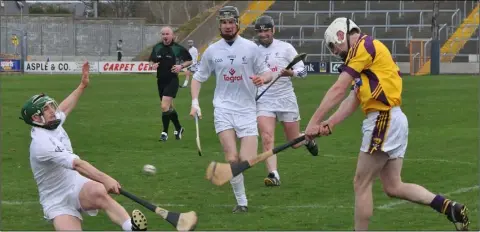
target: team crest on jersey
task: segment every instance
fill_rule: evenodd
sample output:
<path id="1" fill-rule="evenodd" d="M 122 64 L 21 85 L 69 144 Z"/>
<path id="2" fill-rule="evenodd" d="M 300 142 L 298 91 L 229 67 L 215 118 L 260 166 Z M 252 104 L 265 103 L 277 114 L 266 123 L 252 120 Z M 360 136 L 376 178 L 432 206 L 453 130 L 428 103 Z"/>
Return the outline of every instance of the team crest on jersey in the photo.
<path id="1" fill-rule="evenodd" d="M 244 56 L 242 58 L 242 64 L 247 64 L 248 62 L 247 63 L 247 58 L 248 57 Z"/>

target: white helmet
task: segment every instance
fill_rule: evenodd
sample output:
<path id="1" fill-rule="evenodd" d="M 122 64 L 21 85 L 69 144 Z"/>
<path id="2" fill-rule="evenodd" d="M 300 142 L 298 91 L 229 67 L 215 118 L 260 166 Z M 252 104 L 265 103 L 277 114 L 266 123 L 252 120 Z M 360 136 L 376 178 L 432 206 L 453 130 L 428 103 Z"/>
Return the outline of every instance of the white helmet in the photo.
<path id="1" fill-rule="evenodd" d="M 342 43 L 346 41 L 347 35 L 346 37 L 347 31 L 347 29 L 349 33 L 352 29 L 357 29 L 360 33 L 361 31 L 360 29 L 352 20 L 348 19 L 349 25 L 347 25 L 347 18 L 345 17 L 339 17 L 341 18 L 336 18 L 328 27 L 325 32 L 324 37 L 325 43 L 327 47 L 330 51 L 331 52 L 333 53 L 333 45 L 341 44 Z"/>

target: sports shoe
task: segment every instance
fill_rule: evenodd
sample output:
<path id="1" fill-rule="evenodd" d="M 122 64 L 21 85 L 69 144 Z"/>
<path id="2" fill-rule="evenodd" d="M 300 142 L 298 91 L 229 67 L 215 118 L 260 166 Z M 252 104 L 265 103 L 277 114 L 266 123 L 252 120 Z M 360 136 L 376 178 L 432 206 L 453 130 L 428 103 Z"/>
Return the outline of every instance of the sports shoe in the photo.
<path id="1" fill-rule="evenodd" d="M 276 186 L 280 186 L 280 180 L 275 177 L 274 173 L 269 173 L 267 177 L 264 180 L 264 182 L 265 186 L 272 187 Z"/>
<path id="2" fill-rule="evenodd" d="M 307 149 L 313 157 L 314 156 L 318 156 L 318 147 L 315 141 L 316 140 L 310 140 L 305 143 L 305 145 Z"/>
<path id="3" fill-rule="evenodd" d="M 184 132 L 184 128 L 182 126 L 180 129 L 180 133 L 179 131 L 174 131 L 174 134 L 177 140 L 181 140 L 182 136 Z"/>
<path id="4" fill-rule="evenodd" d="M 146 231 L 147 229 L 147 220 L 143 213 L 139 210 L 136 209 L 132 211 L 131 217 L 132 231 Z"/>
<path id="5" fill-rule="evenodd" d="M 236 205 L 232 211 L 234 213 L 244 213 L 248 212 L 248 208 L 247 206 L 243 206 L 237 205 L 237 207 Z"/>
<path id="6" fill-rule="evenodd" d="M 466 206 L 456 202 L 451 201 L 453 202 L 450 202 L 450 212 L 448 212 L 447 217 L 455 226 L 457 231 L 468 231 L 468 227 L 470 223 L 467 213 L 468 213 L 468 210 Z"/>
<path id="7" fill-rule="evenodd" d="M 168 134 L 166 132 L 162 132 L 159 140 L 162 141 L 167 141 L 168 139 Z"/>

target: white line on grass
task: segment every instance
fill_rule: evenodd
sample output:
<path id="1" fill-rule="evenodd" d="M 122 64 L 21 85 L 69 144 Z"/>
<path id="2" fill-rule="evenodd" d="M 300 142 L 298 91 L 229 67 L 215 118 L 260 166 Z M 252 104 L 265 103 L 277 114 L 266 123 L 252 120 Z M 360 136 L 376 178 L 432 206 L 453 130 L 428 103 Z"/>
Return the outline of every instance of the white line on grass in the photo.
<path id="1" fill-rule="evenodd" d="M 254 205 L 253 207 L 261 209 L 274 208 L 278 208 L 296 210 L 309 208 L 312 209 L 353 209 L 353 206 L 337 205 L 313 204 L 308 204 L 306 205 Z M 475 186 L 462 188 L 456 190 L 448 193 L 442 194 L 446 196 L 460 194 L 477 190 L 480 188 L 480 186 L 476 185 Z M 385 210 L 389 210 L 396 206 L 407 203 L 409 201 L 399 200 L 376 207 L 376 209 Z M 36 204 L 40 206 L 39 202 L 33 201 L 1 201 L 1 205 L 32 205 Z M 158 206 L 163 207 L 192 207 L 195 205 L 166 203 L 164 204 L 157 204 Z M 208 204 L 207 207 L 212 208 L 232 208 L 234 204 Z M 195 207 L 202 206 L 201 204 L 195 206 Z M 134 204 L 133 202 L 129 204 Z"/>
<path id="2" fill-rule="evenodd" d="M 440 194 L 446 196 L 460 194 L 474 191 L 479 189 L 480 186 L 478 185 L 474 185 L 476 186 L 461 188 L 454 191 L 443 194 Z M 409 202 L 404 200 L 399 200 L 390 203 L 379 206 L 378 209 L 391 209 L 396 206 L 407 203 Z"/>
<path id="3" fill-rule="evenodd" d="M 447 163 L 469 165 L 473 165 L 477 166 L 479 164 L 476 162 L 469 162 L 452 160 L 438 159 L 434 159 L 414 158 L 410 158 L 406 157 L 404 160 L 404 161 L 423 162 L 432 162 Z M 319 155 L 322 156 L 333 158 L 355 159 L 359 158 L 356 156 L 346 156 L 342 155 L 324 154 Z"/>

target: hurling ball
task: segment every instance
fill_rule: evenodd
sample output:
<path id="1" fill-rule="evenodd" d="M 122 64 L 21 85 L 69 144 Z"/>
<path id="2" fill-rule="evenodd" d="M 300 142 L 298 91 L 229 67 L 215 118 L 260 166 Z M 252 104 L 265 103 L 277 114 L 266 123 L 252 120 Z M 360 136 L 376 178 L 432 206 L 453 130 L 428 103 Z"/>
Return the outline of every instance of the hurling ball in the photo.
<path id="1" fill-rule="evenodd" d="M 143 169 L 144 173 L 152 175 L 156 173 L 156 169 L 155 166 L 149 164 L 145 164 L 147 165 L 144 165 Z"/>

